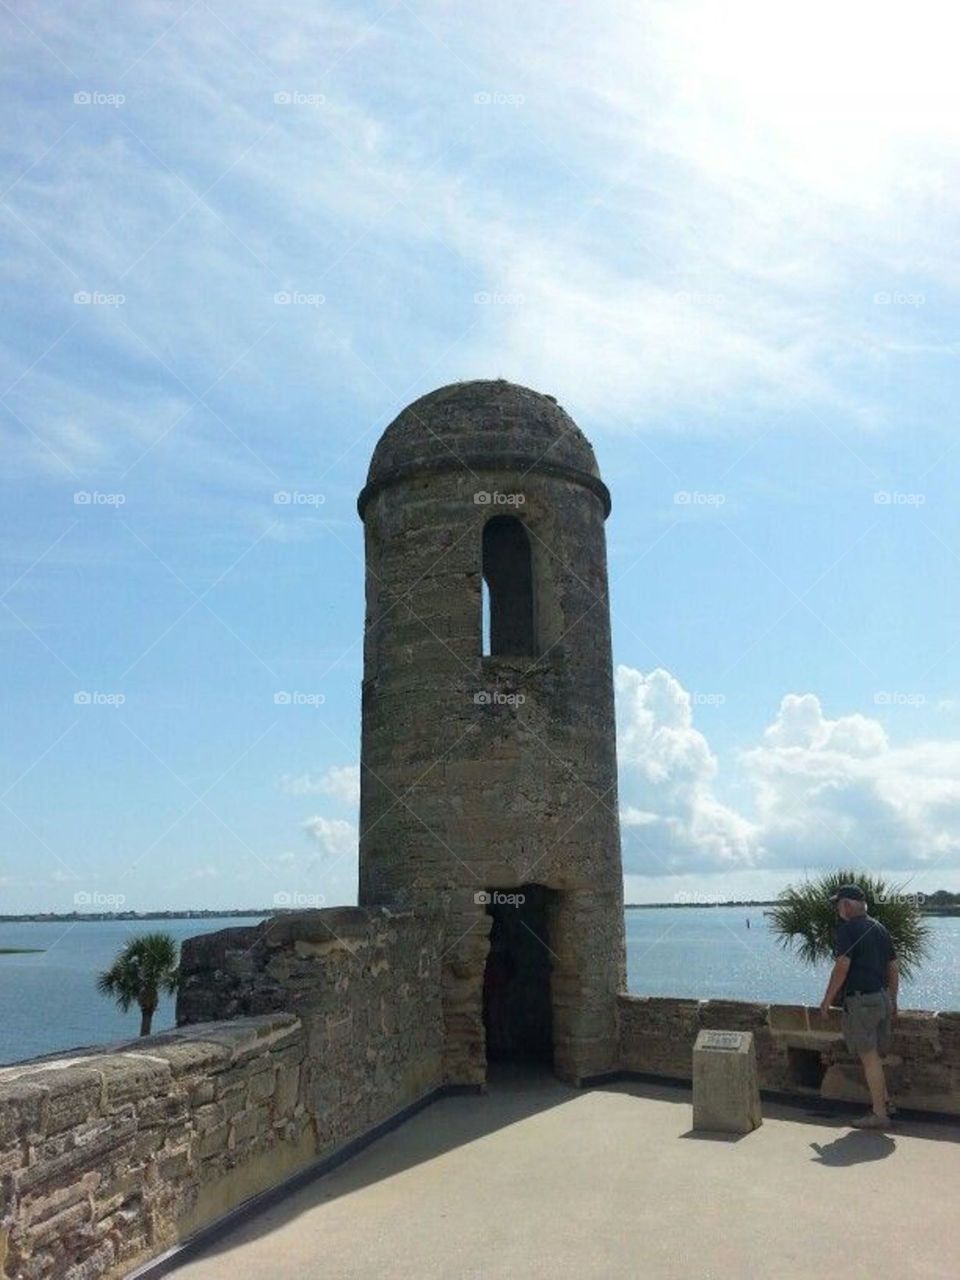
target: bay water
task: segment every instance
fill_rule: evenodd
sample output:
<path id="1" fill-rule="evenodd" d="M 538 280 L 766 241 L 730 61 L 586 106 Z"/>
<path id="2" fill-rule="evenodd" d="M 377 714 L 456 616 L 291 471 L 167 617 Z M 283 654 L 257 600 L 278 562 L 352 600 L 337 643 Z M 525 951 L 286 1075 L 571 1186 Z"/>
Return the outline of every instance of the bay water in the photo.
<path id="1" fill-rule="evenodd" d="M 133 934 L 156 930 L 169 931 L 179 942 L 193 935 L 258 922 L 260 917 L 141 921 L 22 922 L 0 923 L 0 952 L 4 948 L 41 948 L 37 954 L 0 954 L 0 1063 L 133 1038 L 139 1030 L 139 1010 L 124 1013 L 96 991 L 96 976 L 110 965 L 119 950 Z M 626 911 L 628 989 L 635 994 L 819 1004 L 830 968 L 828 963 L 811 968 L 780 946 L 760 908 L 726 907 L 636 908 Z M 901 982 L 900 1007 L 960 1010 L 960 917 L 928 917 L 931 936 L 930 956 L 915 978 Z M 164 996 L 154 1019 L 155 1032 L 174 1026 L 174 1000 Z"/>

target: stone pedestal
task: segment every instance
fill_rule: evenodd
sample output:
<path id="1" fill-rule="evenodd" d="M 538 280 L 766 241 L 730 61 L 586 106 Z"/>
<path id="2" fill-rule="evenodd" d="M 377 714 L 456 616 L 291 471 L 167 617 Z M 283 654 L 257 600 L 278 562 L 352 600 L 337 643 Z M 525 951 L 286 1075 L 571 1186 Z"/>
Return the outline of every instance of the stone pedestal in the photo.
<path id="1" fill-rule="evenodd" d="M 693 1129 L 701 1131 L 737 1134 L 749 1133 L 762 1123 L 758 1075 L 752 1032 L 740 1031 L 702 1030 L 698 1033 L 693 1052 Z"/>

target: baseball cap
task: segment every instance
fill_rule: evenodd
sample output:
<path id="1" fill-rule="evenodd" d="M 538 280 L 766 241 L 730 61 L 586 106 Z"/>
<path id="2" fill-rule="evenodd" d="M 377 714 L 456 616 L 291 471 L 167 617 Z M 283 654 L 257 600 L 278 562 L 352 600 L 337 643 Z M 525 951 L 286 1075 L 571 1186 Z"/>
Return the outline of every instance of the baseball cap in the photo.
<path id="1" fill-rule="evenodd" d="M 830 901 L 834 903 L 841 899 L 848 899 L 856 901 L 865 901 L 865 895 L 862 889 L 858 885 L 851 884 L 842 886 L 831 896 Z"/>

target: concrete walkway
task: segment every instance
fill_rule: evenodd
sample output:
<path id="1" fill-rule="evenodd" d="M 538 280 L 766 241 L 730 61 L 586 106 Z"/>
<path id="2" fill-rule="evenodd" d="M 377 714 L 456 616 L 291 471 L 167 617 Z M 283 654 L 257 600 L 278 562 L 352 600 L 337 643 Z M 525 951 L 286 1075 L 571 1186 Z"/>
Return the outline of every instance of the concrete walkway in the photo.
<path id="1" fill-rule="evenodd" d="M 843 1280 L 955 1280 L 960 1274 L 960 1126 L 901 1122 L 891 1135 L 853 1131 L 839 1119 L 766 1104 L 762 1128 L 738 1140 L 692 1136 L 689 1093 L 667 1087 L 625 1084 L 578 1092 L 549 1079 L 519 1075 L 495 1084 L 486 1096 L 452 1098 L 436 1103 L 335 1171 L 248 1222 L 174 1272 L 178 1280 L 582 1280 L 644 1277 L 654 1280 L 814 1280 L 843 1275 Z"/>

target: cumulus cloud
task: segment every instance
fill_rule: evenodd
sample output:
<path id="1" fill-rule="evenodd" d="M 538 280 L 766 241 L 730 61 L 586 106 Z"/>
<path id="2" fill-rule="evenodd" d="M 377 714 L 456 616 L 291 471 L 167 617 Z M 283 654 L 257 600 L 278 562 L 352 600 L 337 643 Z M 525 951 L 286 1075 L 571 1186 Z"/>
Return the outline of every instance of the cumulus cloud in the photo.
<path id="1" fill-rule="evenodd" d="M 719 765 L 704 735 L 693 727 L 691 696 L 670 673 L 658 667 L 648 675 L 623 665 L 617 668 L 618 742 L 625 794 L 631 799 L 622 811 L 626 870 L 661 874 L 698 868 L 718 870 L 752 865 L 757 857 L 756 832 L 751 822 L 719 801 L 712 789 Z"/>
<path id="2" fill-rule="evenodd" d="M 344 857 L 356 851 L 358 836 L 357 829 L 353 824 L 341 819 L 330 819 L 320 815 L 310 818 L 304 825 L 304 829 L 324 854 L 337 858 Z"/>
<path id="3" fill-rule="evenodd" d="M 719 764 L 704 734 L 693 725 L 692 697 L 670 673 L 659 668 L 647 674 L 623 665 L 617 670 L 618 720 L 625 868 L 628 874 L 665 875 L 692 871 L 727 872 L 750 869 L 811 868 L 853 863 L 879 870 L 948 869 L 960 862 L 960 741 L 928 741 L 895 747 L 879 721 L 856 712 L 831 719 L 814 693 L 786 695 L 758 745 L 736 753 L 724 780 L 752 795 L 751 814 L 740 813 L 718 799 Z"/>
<path id="4" fill-rule="evenodd" d="M 919 869 L 956 862 L 960 849 L 960 742 L 933 740 L 900 747 L 891 745 L 881 723 L 856 713 L 830 720 L 816 696 L 789 694 L 782 701 L 777 718 L 765 732 L 762 744 L 740 754 L 740 763 L 752 785 L 761 828 L 765 860 L 794 866 L 854 861 L 875 868 Z"/>
<path id="5" fill-rule="evenodd" d="M 346 766 L 331 766 L 323 774 L 315 775 L 308 772 L 298 775 L 284 775 L 280 781 L 280 789 L 288 794 L 298 796 L 316 794 L 328 795 L 347 805 L 355 806 L 359 805 L 360 769 L 359 764 Z"/>

